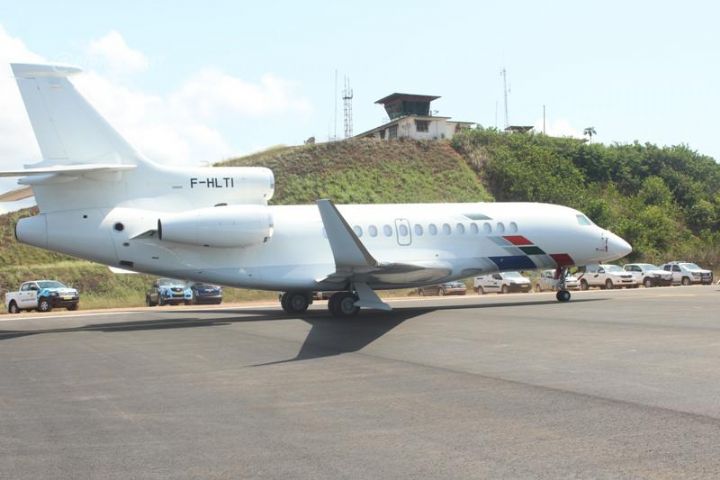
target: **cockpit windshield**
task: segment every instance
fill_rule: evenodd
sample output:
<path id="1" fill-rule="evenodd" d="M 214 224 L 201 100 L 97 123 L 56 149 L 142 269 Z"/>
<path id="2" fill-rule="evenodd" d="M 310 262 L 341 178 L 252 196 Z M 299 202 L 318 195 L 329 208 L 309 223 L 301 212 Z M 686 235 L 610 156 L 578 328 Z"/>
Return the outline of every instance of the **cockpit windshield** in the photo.
<path id="1" fill-rule="evenodd" d="M 582 214 L 577 214 L 579 215 L 576 215 L 577 220 L 580 225 L 584 225 L 590 226 L 588 225 L 593 225 L 592 220 L 591 222 L 589 218 Z"/>

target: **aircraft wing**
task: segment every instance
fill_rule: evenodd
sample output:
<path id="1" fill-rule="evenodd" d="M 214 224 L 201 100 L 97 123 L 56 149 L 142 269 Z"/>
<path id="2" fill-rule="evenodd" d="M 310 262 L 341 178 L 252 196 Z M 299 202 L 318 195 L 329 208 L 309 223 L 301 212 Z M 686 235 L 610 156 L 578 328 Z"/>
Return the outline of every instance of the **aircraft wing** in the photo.
<path id="1" fill-rule="evenodd" d="M 12 177 L 55 174 L 62 175 L 81 175 L 87 173 L 107 173 L 125 171 L 134 169 L 137 165 L 115 164 L 77 164 L 73 165 L 62 165 L 48 166 L 18 170 L 0 171 L 0 177 Z"/>
<path id="2" fill-rule="evenodd" d="M 444 263 L 426 262 L 415 264 L 408 263 L 378 262 L 367 250 L 331 200 L 318 200 L 317 203 L 323 223 L 336 265 L 336 271 L 318 282 L 341 284 L 352 283 L 359 297 L 357 306 L 390 310 L 389 306 L 380 300 L 374 292 L 368 287 L 368 283 L 379 284 L 433 283 L 447 277 L 453 269 Z"/>

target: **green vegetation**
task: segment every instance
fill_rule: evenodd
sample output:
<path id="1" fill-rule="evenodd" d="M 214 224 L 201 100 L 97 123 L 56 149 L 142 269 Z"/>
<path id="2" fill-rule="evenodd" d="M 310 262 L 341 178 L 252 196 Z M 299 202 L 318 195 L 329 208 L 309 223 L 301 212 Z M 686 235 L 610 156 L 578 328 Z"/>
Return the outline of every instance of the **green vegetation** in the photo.
<path id="1" fill-rule="evenodd" d="M 273 169 L 277 181 L 273 204 L 311 203 L 320 198 L 330 198 L 339 203 L 462 202 L 490 200 L 553 202 L 584 210 L 598 225 L 609 228 L 630 241 L 635 247 L 630 259 L 659 262 L 680 257 L 717 270 L 720 259 L 720 166 L 712 158 L 698 154 L 685 146 L 659 147 L 650 144 L 604 145 L 531 134 L 502 134 L 492 130 L 479 129 L 462 132 L 450 142 L 381 141 L 364 139 L 293 147 L 280 146 L 245 157 L 222 162 L 222 166 L 266 166 Z M 17 218 L 34 214 L 34 208 L 22 211 L 0 216 L 0 295 L 27 279 L 56 278 L 81 290 L 83 308 L 107 306 L 138 306 L 144 304 L 144 294 L 153 278 L 145 275 L 114 275 L 106 267 L 16 243 L 13 231 Z M 227 301 L 273 299 L 274 293 L 232 289 L 224 289 Z"/>
<path id="2" fill-rule="evenodd" d="M 592 144 L 577 140 L 529 134 L 505 135 L 492 129 L 465 131 L 453 139 L 453 147 L 466 158 L 498 201 L 538 201 L 564 204 L 584 211 L 599 225 L 610 229 L 629 241 L 635 248 L 629 259 L 660 262 L 678 258 L 691 260 L 716 270 L 720 264 L 720 166 L 710 157 L 701 155 L 685 146 L 660 147 L 650 144 L 608 145 Z"/>
<path id="3" fill-rule="evenodd" d="M 464 202 L 490 200 L 490 196 L 464 160 L 447 142 L 385 141 L 366 139 L 355 139 L 348 141 L 290 147 L 276 147 L 270 151 L 224 162 L 217 166 L 265 166 L 275 171 L 276 189 L 272 204 L 293 204 L 312 203 L 319 198 L 329 198 L 339 203 L 402 203 L 425 202 Z"/>

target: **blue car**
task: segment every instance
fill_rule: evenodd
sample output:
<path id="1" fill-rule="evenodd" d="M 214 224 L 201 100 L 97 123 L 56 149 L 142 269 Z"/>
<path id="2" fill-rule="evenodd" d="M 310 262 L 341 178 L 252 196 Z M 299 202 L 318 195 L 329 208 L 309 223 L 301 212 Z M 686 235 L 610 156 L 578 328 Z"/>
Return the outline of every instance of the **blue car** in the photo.
<path id="1" fill-rule="evenodd" d="M 214 285 L 197 282 L 190 285 L 193 295 L 193 304 L 221 304 L 223 296 L 222 287 Z"/>
<path id="2" fill-rule="evenodd" d="M 149 306 L 162 306 L 167 304 L 176 305 L 183 303 L 189 306 L 193 300 L 193 291 L 184 281 L 166 278 L 162 278 L 155 281 L 151 289 L 146 294 L 146 304 Z"/>

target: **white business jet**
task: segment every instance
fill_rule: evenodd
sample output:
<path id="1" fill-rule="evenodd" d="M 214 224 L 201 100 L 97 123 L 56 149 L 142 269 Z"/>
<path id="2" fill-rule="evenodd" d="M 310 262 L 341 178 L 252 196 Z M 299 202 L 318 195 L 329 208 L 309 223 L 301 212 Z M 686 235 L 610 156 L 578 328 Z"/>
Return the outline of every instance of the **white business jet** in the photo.
<path id="1" fill-rule="evenodd" d="M 23 188 L 2 195 L 0 201 L 35 196 L 40 214 L 19 220 L 14 233 L 20 242 L 132 271 L 245 288 L 283 292 L 280 298 L 284 311 L 295 314 L 304 312 L 312 301 L 312 291 L 336 291 L 327 303 L 332 314 L 339 317 L 356 315 L 360 308 L 390 310 L 374 290 L 410 288 L 499 271 L 555 268 L 561 285 L 556 298 L 568 302 L 570 294 L 562 285 L 568 266 L 607 262 L 628 255 L 632 246 L 616 235 L 595 225 L 581 212 L 563 206 L 533 203 L 499 203 L 336 205 L 324 198 L 315 205 L 269 206 L 275 180 L 270 169 L 251 167 L 177 167 L 153 163 L 131 147 L 76 90 L 67 77 L 80 71 L 74 67 L 51 65 L 12 64 L 12 68 L 44 160 L 21 170 L 0 172 L 0 176 L 17 176 Z"/>

